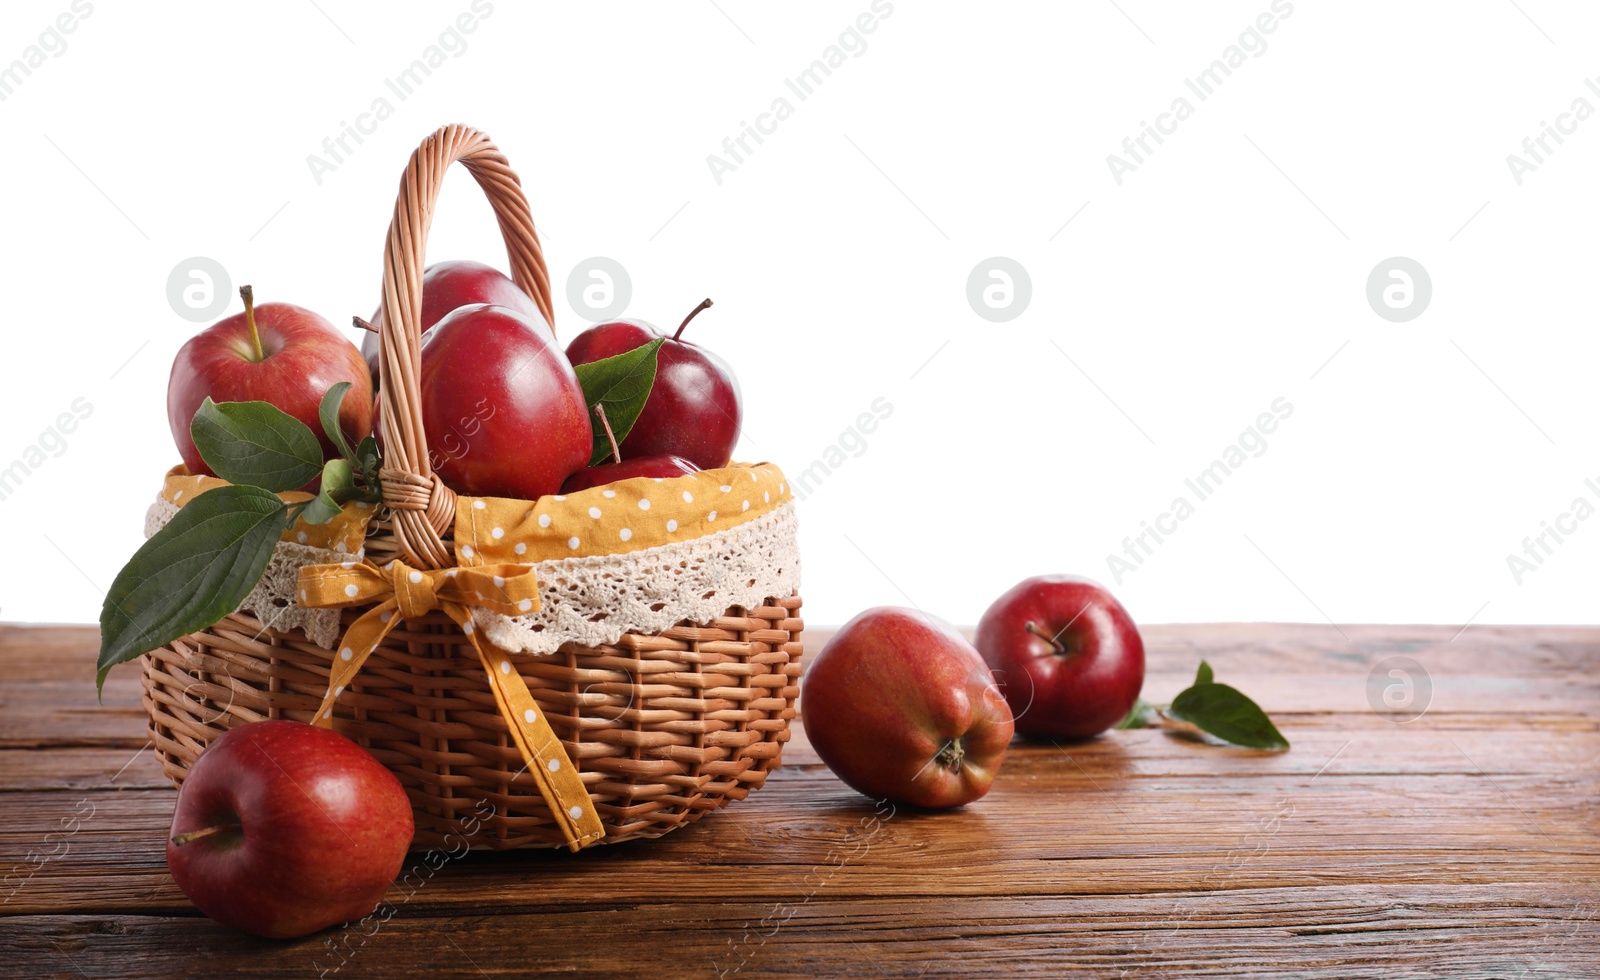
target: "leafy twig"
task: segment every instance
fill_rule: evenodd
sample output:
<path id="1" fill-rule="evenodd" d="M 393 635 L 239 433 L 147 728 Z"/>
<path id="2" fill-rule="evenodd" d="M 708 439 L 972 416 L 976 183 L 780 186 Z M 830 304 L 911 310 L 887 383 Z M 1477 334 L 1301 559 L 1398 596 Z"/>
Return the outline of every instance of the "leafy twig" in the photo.
<path id="1" fill-rule="evenodd" d="M 1198 731 L 1230 744 L 1259 749 L 1286 750 L 1291 745 L 1260 707 L 1250 698 L 1231 686 L 1215 682 L 1212 668 L 1202 659 L 1194 684 L 1177 695 L 1164 709 L 1139 698 L 1127 717 L 1115 727 L 1122 729 L 1158 727 L 1177 732 Z"/>

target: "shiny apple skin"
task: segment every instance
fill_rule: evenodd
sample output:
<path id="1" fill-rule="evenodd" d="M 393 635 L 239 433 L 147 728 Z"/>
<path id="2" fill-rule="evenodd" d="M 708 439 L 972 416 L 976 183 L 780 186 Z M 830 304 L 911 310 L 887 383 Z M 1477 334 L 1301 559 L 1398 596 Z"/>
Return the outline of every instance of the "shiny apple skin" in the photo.
<path id="1" fill-rule="evenodd" d="M 804 728 L 818 755 L 842 780 L 866 796 L 928 808 L 954 808 L 981 798 L 990 788 L 1013 735 L 1012 715 L 980 655 L 960 633 L 944 622 L 911 609 L 878 606 L 858 614 L 833 635 L 809 665 L 802 681 L 800 709 Z M 963 754 L 959 765 L 949 766 L 936 761 L 944 745 L 959 738 Z"/>
<path id="2" fill-rule="evenodd" d="M 179 793 L 167 846 L 168 868 L 185 895 L 207 916 L 228 926 L 275 939 L 302 936 L 342 922 L 356 922 L 374 910 L 401 869 L 415 829 L 409 797 L 394 775 L 361 747 L 334 732 L 295 721 L 273 720 L 238 725 L 209 745 L 187 774 Z M 175 844 L 171 838 L 211 826 L 238 823 L 240 828 Z"/>
<path id="3" fill-rule="evenodd" d="M 475 496 L 496 496 L 530 500 L 559 491 L 564 481 L 589 463 L 593 443 L 585 399 L 571 365 L 546 328 L 522 314 L 506 308 L 477 304 L 455 309 L 424 336 L 419 379 L 425 433 L 435 471 L 455 492 Z"/>
<path id="4" fill-rule="evenodd" d="M 424 273 L 419 329 L 424 334 L 446 315 L 463 306 L 483 303 L 515 310 L 537 324 L 544 325 L 543 317 L 534 302 L 511 278 L 491 266 L 470 260 L 448 260 L 429 265 Z M 378 359 L 379 342 L 377 333 L 368 332 L 363 339 L 361 349 L 375 384 L 379 375 Z M 380 329 L 384 321 L 381 302 L 370 322 Z"/>
<path id="5" fill-rule="evenodd" d="M 604 463 L 586 467 L 570 476 L 562 486 L 561 492 L 567 494 L 632 478 L 674 478 L 701 471 L 692 463 L 677 456 L 648 456 L 626 459 L 619 463 Z"/>
<path id="6" fill-rule="evenodd" d="M 174 441 L 191 474 L 213 475 L 195 447 L 189 430 L 194 415 L 207 396 L 217 402 L 266 401 L 307 425 L 317 435 L 326 459 L 339 455 L 318 419 L 321 399 L 334 384 L 347 380 L 352 386 L 342 401 L 339 424 L 353 445 L 372 431 L 372 382 L 357 348 L 325 319 L 310 310 L 287 303 L 267 303 L 253 307 L 265 359 L 257 361 L 244 312 L 224 319 L 193 337 L 180 348 L 169 375 L 168 416 Z"/>
<path id="7" fill-rule="evenodd" d="M 420 375 L 422 422 L 433 469 L 451 490 L 471 496 L 508 496 L 529 501 L 559 490 L 567 478 L 587 465 L 594 443 L 578 377 L 548 331 L 513 309 L 479 303 L 453 310 L 423 337 Z"/>
<path id="8" fill-rule="evenodd" d="M 624 459 L 636 456 L 677 455 L 704 469 L 724 467 L 731 461 L 742 423 L 742 397 L 735 374 L 719 356 L 691 342 L 666 337 L 657 357 L 657 375 L 649 397 L 634 426 L 620 445 Z M 572 364 L 588 363 L 630 351 L 664 335 L 649 323 L 635 320 L 619 320 L 592 326 L 573 339 L 566 350 Z"/>
<path id="9" fill-rule="evenodd" d="M 1104 587 L 1089 579 L 1067 575 L 1047 575 L 1025 579 L 997 599 L 980 619 L 974 643 L 992 669 L 1013 711 L 1017 732 L 1033 738 L 1087 739 L 1111 728 L 1127 716 L 1142 690 L 1145 667 L 1144 648 L 1139 630 L 1123 606 Z M 1045 639 L 1026 630 L 1030 621 L 1067 648 L 1058 654 Z"/>

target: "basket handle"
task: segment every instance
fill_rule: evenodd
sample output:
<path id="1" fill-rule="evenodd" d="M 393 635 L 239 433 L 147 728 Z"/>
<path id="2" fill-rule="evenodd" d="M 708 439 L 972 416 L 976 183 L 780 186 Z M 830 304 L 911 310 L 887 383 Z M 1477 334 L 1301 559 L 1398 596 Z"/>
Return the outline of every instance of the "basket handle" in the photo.
<path id="1" fill-rule="evenodd" d="M 461 162 L 474 177 L 493 207 L 506 245 L 514 282 L 531 297 L 554 332 L 554 321 L 549 278 L 538 236 L 519 179 L 488 135 L 465 125 L 451 124 L 430 135 L 413 154 L 402 178 L 385 250 L 379 363 L 385 464 L 379 475 L 384 499 L 392 514 L 392 529 L 400 555 L 411 566 L 439 569 L 456 561 L 442 537 L 454 524 L 456 495 L 432 472 L 422 419 L 419 386 L 421 297 L 426 241 L 445 174 L 452 163 Z"/>

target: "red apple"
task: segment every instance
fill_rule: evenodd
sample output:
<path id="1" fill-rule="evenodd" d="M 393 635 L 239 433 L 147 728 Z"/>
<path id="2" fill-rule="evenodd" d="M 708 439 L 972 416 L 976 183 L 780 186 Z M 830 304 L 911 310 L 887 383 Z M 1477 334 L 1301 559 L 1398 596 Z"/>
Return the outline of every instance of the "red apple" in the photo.
<path id="1" fill-rule="evenodd" d="M 998 598 L 982 616 L 974 643 L 996 675 L 1015 716 L 1016 730 L 1025 735 L 1044 738 L 1085 739 L 1107 730 L 1125 718 L 1139 696 L 1144 680 L 1144 651 L 1140 633 L 1125 609 L 1105 588 L 1090 580 L 1066 574 L 1028 578 Z"/>
<path id="2" fill-rule="evenodd" d="M 297 722 L 274 720 L 243 724 L 227 732 L 209 746 L 191 768 L 179 792 L 167 850 L 168 867 L 180 888 L 204 914 L 226 925 L 266 937 L 287 938 L 302 936 L 341 922 L 360 920 L 376 907 L 401 868 L 414 831 L 411 803 L 396 777 L 361 747 L 332 731 Z"/>
<path id="3" fill-rule="evenodd" d="M 677 455 L 706 470 L 728 465 L 738 439 L 742 416 L 741 395 L 736 378 L 723 360 L 707 350 L 680 338 L 694 316 L 712 304 L 708 299 L 687 316 L 673 336 L 666 338 L 658 353 L 656 379 L 638 419 L 620 445 L 625 456 Z M 656 328 L 643 321 L 622 320 L 594 325 L 573 339 L 566 350 L 572 364 L 588 363 L 630 351 L 662 336 Z"/>
<path id="4" fill-rule="evenodd" d="M 475 261 L 452 260 L 432 264 L 425 270 L 422 281 L 421 332 L 425 333 L 446 315 L 463 306 L 482 303 L 513 309 L 539 324 L 545 323 L 533 300 L 509 277 L 495 268 Z M 379 374 L 378 360 L 379 344 L 377 332 L 370 332 L 363 340 L 361 349 L 375 382 Z M 373 327 L 381 328 L 384 321 L 381 304 L 372 319 Z"/>
<path id="5" fill-rule="evenodd" d="M 828 641 L 809 666 L 803 680 L 801 711 L 804 727 L 820 758 L 846 783 L 866 795 L 929 808 L 957 807 L 984 796 L 994 779 L 1013 734 L 1012 715 L 981 657 L 960 633 L 943 622 L 910 609 L 878 606 L 855 616 Z"/>
<path id="6" fill-rule="evenodd" d="M 671 478 L 699 472 L 699 468 L 692 463 L 679 457 L 662 455 L 631 458 L 622 462 L 605 463 L 589 466 L 571 475 L 562 486 L 561 492 L 567 494 L 632 478 Z"/>
<path id="7" fill-rule="evenodd" d="M 344 380 L 352 384 L 342 403 L 339 423 L 353 445 L 371 432 L 372 384 L 358 349 L 324 318 L 299 306 L 274 302 L 255 307 L 250 285 L 240 289 L 246 305 L 245 312 L 220 321 L 188 340 L 176 355 L 170 375 L 167 405 L 171 431 L 182 458 L 192 473 L 212 475 L 193 442 L 189 429 L 196 411 L 207 396 L 218 402 L 265 400 L 308 426 L 320 438 L 325 458 L 339 454 L 319 422 L 319 404 L 329 388 Z"/>
<path id="8" fill-rule="evenodd" d="M 664 455 L 639 457 L 623 461 L 612 427 L 607 417 L 603 404 L 597 403 L 592 409 L 601 425 L 609 443 L 612 462 L 591 465 L 575 473 L 563 484 L 562 493 L 571 493 L 632 478 L 666 479 L 698 472 L 699 468 L 692 463 L 677 456 Z"/>
<path id="9" fill-rule="evenodd" d="M 424 336 L 420 359 L 421 412 L 433 467 L 444 482 L 457 492 L 475 496 L 498 496 L 531 500 L 560 490 L 564 480 L 587 465 L 594 445 L 585 399 L 573 369 L 546 327 L 513 310 L 477 303 L 451 311 Z"/>

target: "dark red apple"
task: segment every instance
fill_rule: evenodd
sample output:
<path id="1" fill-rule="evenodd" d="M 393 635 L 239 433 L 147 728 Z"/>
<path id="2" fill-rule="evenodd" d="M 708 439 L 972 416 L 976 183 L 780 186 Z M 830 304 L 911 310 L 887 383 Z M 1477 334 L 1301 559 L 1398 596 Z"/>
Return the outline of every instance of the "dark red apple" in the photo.
<path id="1" fill-rule="evenodd" d="M 681 339 L 686 325 L 702 310 L 712 305 L 708 299 L 688 315 L 673 336 L 666 338 L 658 353 L 656 379 L 643 409 L 620 446 L 625 458 L 656 455 L 675 455 L 688 460 L 703 470 L 727 466 L 739 437 L 742 414 L 741 396 L 737 380 L 725 362 L 710 351 Z M 594 325 L 573 339 L 566 351 L 572 364 L 588 363 L 630 351 L 662 336 L 656 328 L 643 321 L 621 320 Z"/>
<path id="2" fill-rule="evenodd" d="M 218 402 L 265 400 L 308 426 L 320 438 L 325 458 L 339 455 L 325 434 L 319 420 L 319 404 L 329 388 L 343 380 L 352 384 L 342 403 L 339 423 L 353 445 L 371 432 L 372 384 L 358 349 L 329 322 L 313 312 L 284 302 L 254 306 L 251 286 L 240 289 L 246 312 L 221 320 L 184 343 L 171 369 L 167 403 L 170 428 L 184 462 L 192 473 L 212 475 L 193 442 L 189 429 L 195 413 L 207 396 Z"/>
<path id="3" fill-rule="evenodd" d="M 943 622 L 911 609 L 877 606 L 854 617 L 824 645 L 804 674 L 800 708 L 804 727 L 819 757 L 846 783 L 866 795 L 929 808 L 957 807 L 982 797 L 990 788 L 1013 734 L 1012 715 L 980 655 L 960 633 Z"/>
<path id="4" fill-rule="evenodd" d="M 632 478 L 671 478 L 699 472 L 699 468 L 692 463 L 677 456 L 649 456 L 628 459 L 622 462 L 603 463 L 586 467 L 571 475 L 562 486 L 561 492 L 567 494 Z"/>
<path id="5" fill-rule="evenodd" d="M 1101 585 L 1078 576 L 1050 575 L 1026 579 L 995 600 L 980 620 L 974 643 L 995 674 L 1014 714 L 1017 732 L 1040 738 L 1085 739 L 1113 727 L 1126 716 L 1139 696 L 1144 681 L 1144 651 L 1140 632 L 1122 605 Z"/>
<path id="6" fill-rule="evenodd" d="M 173 879 L 202 913 L 223 924 L 268 938 L 301 937 L 341 922 L 360 920 L 376 907 L 402 866 L 415 829 L 410 801 L 396 777 L 361 747 L 334 732 L 299 722 L 276 720 L 243 724 L 223 734 L 200 755 L 181 786 L 166 850 Z"/>
<path id="7" fill-rule="evenodd" d="M 424 334 L 446 315 L 463 306 L 482 303 L 513 309 L 540 325 L 544 320 L 535 303 L 511 278 L 491 266 L 468 260 L 451 260 L 432 264 L 426 268 L 422 281 L 422 300 L 420 329 Z M 364 337 L 361 348 L 375 383 L 379 374 L 378 360 L 379 344 L 377 332 L 371 332 Z M 372 319 L 372 325 L 380 329 L 384 321 L 381 304 Z"/>
<path id="8" fill-rule="evenodd" d="M 632 478 L 666 479 L 698 472 L 699 468 L 692 463 L 679 457 L 666 455 L 641 457 L 623 460 L 612 428 L 602 403 L 597 403 L 592 409 L 602 428 L 610 446 L 611 462 L 593 464 L 575 473 L 563 484 L 562 493 L 571 493 Z"/>
<path id="9" fill-rule="evenodd" d="M 432 465 L 442 480 L 456 492 L 476 496 L 499 496 L 530 500 L 558 492 L 566 479 L 587 465 L 594 444 L 584 396 L 572 367 L 548 330 L 519 311 L 477 303 L 453 310 L 422 338 L 419 379 L 422 417 Z"/>

